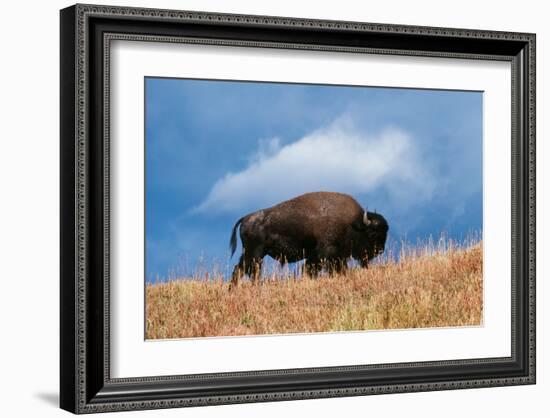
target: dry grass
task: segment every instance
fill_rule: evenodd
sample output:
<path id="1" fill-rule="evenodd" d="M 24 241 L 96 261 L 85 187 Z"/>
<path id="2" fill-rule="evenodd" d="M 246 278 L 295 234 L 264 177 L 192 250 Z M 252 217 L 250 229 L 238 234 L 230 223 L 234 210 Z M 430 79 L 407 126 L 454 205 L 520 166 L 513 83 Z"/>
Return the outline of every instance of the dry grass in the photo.
<path id="1" fill-rule="evenodd" d="M 220 277 L 206 280 L 175 280 L 165 283 L 146 285 L 146 338 L 151 339 L 316 332 L 480 325 L 482 316 L 482 242 L 464 248 L 446 245 L 444 249 L 431 249 L 402 252 L 399 262 L 388 260 L 365 269 L 353 269 L 343 276 L 312 278 L 307 277 L 282 279 L 275 277 L 262 278 L 262 284 L 254 285 L 243 279 L 236 291 L 228 292 L 228 285 Z"/>

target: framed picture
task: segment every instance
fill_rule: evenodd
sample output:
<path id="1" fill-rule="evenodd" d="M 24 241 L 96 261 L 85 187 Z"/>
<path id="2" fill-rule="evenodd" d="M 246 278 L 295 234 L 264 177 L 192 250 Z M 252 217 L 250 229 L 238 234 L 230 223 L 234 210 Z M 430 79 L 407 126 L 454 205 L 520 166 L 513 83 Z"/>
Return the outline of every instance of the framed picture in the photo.
<path id="1" fill-rule="evenodd" d="M 535 34 L 86 5 L 77 5 L 61 10 L 61 408 L 81 413 L 485 387 L 535 383 Z"/>

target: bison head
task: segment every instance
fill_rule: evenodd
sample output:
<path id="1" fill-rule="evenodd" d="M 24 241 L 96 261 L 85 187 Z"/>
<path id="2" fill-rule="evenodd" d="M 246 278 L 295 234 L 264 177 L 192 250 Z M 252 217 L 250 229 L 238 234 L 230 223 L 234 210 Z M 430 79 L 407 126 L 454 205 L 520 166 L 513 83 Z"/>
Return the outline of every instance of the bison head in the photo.
<path id="1" fill-rule="evenodd" d="M 362 265 L 366 267 L 368 261 L 381 254 L 384 250 L 389 227 L 387 222 L 383 216 L 375 212 L 370 212 L 365 210 L 360 220 L 357 220 L 352 226 L 356 232 L 356 236 L 353 251 L 353 257 L 361 261 Z"/>

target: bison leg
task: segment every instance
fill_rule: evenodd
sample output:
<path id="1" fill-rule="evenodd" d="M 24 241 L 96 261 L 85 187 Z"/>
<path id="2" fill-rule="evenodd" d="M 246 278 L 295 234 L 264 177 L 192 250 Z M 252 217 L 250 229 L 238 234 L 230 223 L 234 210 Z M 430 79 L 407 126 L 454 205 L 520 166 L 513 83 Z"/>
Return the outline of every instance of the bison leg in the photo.
<path id="1" fill-rule="evenodd" d="M 235 267 L 233 271 L 231 280 L 230 285 L 230 289 L 237 286 L 239 281 L 240 277 L 244 274 L 248 275 L 253 283 L 257 283 L 259 279 L 261 274 L 262 262 L 263 261 L 262 257 L 250 257 L 244 254 L 240 258 L 238 263 Z"/>
<path id="2" fill-rule="evenodd" d="M 338 259 L 334 259 L 329 261 L 328 266 L 329 275 L 333 276 L 337 274 L 343 274 L 346 272 L 347 268 L 347 261 L 345 260 Z"/>
<path id="3" fill-rule="evenodd" d="M 320 261 L 315 259 L 307 259 L 304 265 L 304 270 L 307 275 L 313 278 L 316 278 L 319 274 L 322 269 L 322 265 Z"/>
<path id="4" fill-rule="evenodd" d="M 230 291 L 233 287 L 238 287 L 238 282 L 245 270 L 245 258 L 243 253 L 240 258 L 238 263 L 235 265 L 229 287 Z"/>
<path id="5" fill-rule="evenodd" d="M 248 276 L 253 283 L 257 283 L 260 278 L 262 266 L 263 258 L 265 255 L 262 245 L 259 245 L 245 253 L 245 257 L 244 264 L 245 271 Z"/>
<path id="6" fill-rule="evenodd" d="M 257 283 L 259 279 L 261 274 L 262 262 L 262 258 L 251 258 L 245 262 L 246 273 L 250 278 L 253 283 Z"/>

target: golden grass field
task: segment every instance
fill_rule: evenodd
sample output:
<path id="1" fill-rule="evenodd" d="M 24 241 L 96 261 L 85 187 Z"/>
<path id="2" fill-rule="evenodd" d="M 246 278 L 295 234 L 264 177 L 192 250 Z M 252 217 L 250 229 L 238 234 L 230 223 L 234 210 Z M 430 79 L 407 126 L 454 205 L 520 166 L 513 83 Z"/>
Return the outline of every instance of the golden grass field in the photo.
<path id="1" fill-rule="evenodd" d="M 410 251 L 401 255 L 398 262 L 390 261 L 375 263 L 367 269 L 355 268 L 340 276 L 312 278 L 306 277 L 289 278 L 263 277 L 261 283 L 255 285 L 245 279 L 240 281 L 238 288 L 228 292 L 228 284 L 219 277 L 206 280 L 190 279 L 172 280 L 166 283 L 150 284 L 146 285 L 146 338 L 150 339 L 321 332 L 463 326 L 480 325 L 482 320 L 482 242 L 467 246 L 446 245 L 444 249 L 430 249 Z"/>

